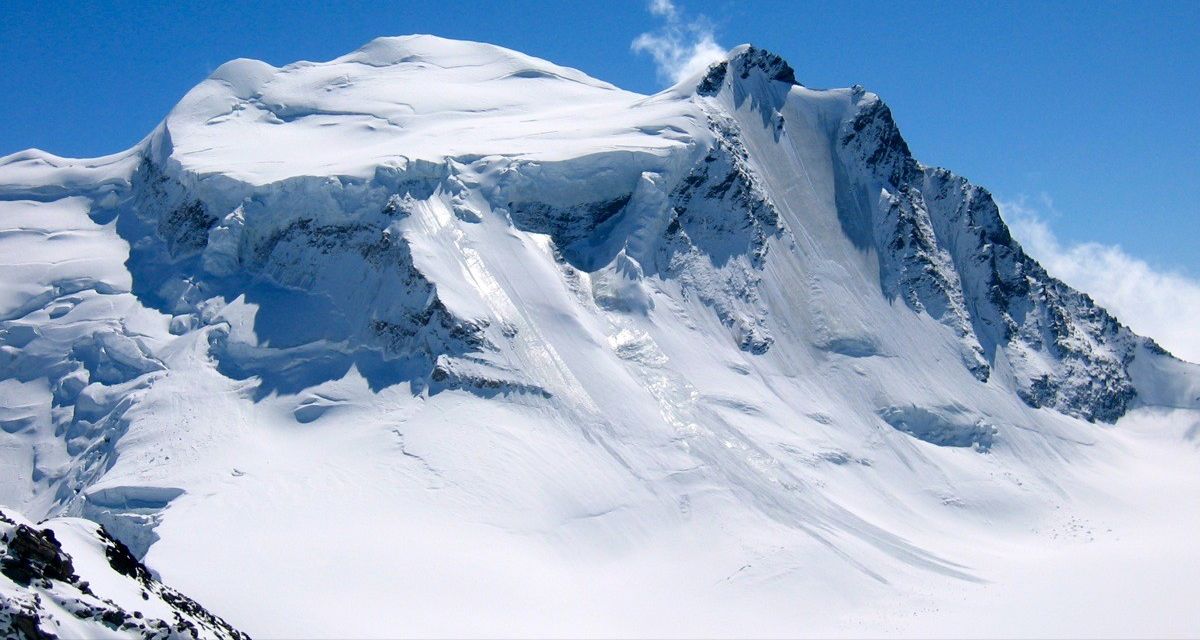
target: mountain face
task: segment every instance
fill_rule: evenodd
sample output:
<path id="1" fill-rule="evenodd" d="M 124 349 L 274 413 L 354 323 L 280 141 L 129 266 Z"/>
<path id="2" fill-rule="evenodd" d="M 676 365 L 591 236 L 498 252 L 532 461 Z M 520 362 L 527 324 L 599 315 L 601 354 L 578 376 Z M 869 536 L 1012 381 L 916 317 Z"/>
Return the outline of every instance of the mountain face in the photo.
<path id="1" fill-rule="evenodd" d="M 793 632 L 824 611 L 823 625 L 869 601 L 937 583 L 943 592 L 992 580 L 992 561 L 1019 543 L 1045 549 L 1047 533 L 1106 490 L 1098 468 L 1125 468 L 1127 415 L 1194 416 L 1200 409 L 1200 371 L 1133 333 L 1087 297 L 1052 277 L 1014 241 L 987 190 L 913 158 L 886 104 L 864 89 L 809 90 L 785 61 L 765 50 L 742 46 L 705 72 L 651 97 L 628 92 L 575 71 L 494 46 L 415 36 L 379 39 L 340 59 L 275 67 L 250 59 L 226 63 L 188 94 L 147 138 L 127 152 L 91 160 L 62 159 L 33 149 L 0 159 L 0 461 L 9 470 L 0 498 L 36 517 L 70 514 L 99 522 L 165 578 L 252 633 L 338 635 L 563 632 L 591 619 L 600 633 L 713 631 L 703 620 L 672 617 L 703 602 L 718 615 Z M 788 603 L 764 616 L 749 614 L 766 601 Z M 470 621 L 449 614 L 460 606 L 477 612 Z"/>

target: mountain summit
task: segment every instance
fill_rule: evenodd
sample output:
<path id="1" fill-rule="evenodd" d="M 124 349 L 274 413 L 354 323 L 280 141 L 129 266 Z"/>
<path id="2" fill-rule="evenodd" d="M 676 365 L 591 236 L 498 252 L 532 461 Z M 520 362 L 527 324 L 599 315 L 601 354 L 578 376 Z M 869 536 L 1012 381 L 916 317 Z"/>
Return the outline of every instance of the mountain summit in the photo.
<path id="1" fill-rule="evenodd" d="M 579 634 L 817 633 L 966 628 L 949 593 L 1004 598 L 1003 584 L 1025 584 L 1047 549 L 1089 536 L 1108 546 L 1146 533 L 1110 509 L 1155 482 L 1200 495 L 1200 484 L 1162 475 L 1196 468 L 1195 452 L 1179 441 L 1200 412 L 1200 368 L 1178 360 L 1045 271 L 1011 236 L 987 190 L 913 158 L 886 104 L 863 88 L 811 90 L 779 56 L 745 44 L 698 76 L 648 97 L 501 47 L 425 36 L 380 38 L 329 63 L 230 61 L 189 92 L 148 137 L 129 151 L 96 160 L 67 160 L 34 150 L 0 158 L 0 460 L 9 471 L 0 499 L 34 517 L 81 516 L 101 523 L 153 569 L 238 628 L 259 635 Z M 1083 555 L 1071 546 L 1044 588 L 1070 591 Z M 1059 621 L 1077 633 L 1084 619 Z"/>

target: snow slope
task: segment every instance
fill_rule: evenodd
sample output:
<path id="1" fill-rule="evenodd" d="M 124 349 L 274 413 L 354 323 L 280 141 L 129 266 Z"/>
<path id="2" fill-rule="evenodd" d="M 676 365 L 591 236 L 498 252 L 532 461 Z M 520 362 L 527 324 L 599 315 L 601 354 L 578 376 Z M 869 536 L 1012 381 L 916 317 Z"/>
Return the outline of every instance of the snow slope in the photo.
<path id="1" fill-rule="evenodd" d="M 340 59 L 277 68 L 249 59 L 228 63 L 186 95 L 154 132 L 127 153 L 78 162 L 32 150 L 0 159 L 0 461 L 9 471 L 0 498 L 34 516 L 79 515 L 103 524 L 165 578 L 241 629 L 258 636 L 535 635 L 1195 635 L 1196 556 L 1191 534 L 1200 522 L 1200 369 L 1172 357 L 1045 272 L 1010 236 L 987 190 L 913 159 L 885 104 L 864 89 L 814 90 L 799 85 L 787 63 L 760 48 L 737 47 L 725 61 L 655 96 L 637 95 L 541 60 L 489 45 L 412 36 L 379 39 Z"/>

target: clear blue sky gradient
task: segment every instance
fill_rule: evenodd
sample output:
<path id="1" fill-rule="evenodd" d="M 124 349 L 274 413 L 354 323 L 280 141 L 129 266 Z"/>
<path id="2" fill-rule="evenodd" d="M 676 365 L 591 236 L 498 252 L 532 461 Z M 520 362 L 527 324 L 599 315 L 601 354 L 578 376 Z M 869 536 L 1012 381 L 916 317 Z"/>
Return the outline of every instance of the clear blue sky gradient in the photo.
<path id="1" fill-rule="evenodd" d="M 687 13 L 708 15 L 723 46 L 751 42 L 785 56 L 808 87 L 860 85 L 879 93 L 890 105 L 915 154 L 925 163 L 951 168 L 1006 199 L 1052 197 L 1055 207 L 1049 222 L 1063 240 L 1113 243 L 1157 266 L 1200 276 L 1200 116 L 1200 2 L 1011 2 L 965 3 L 749 2 L 679 0 Z M 0 155 L 35 146 L 65 156 L 94 156 L 125 149 L 143 138 L 189 88 L 227 59 L 250 56 L 280 65 L 299 60 L 327 60 L 352 50 L 376 36 L 421 33 L 492 42 L 570 66 L 628 89 L 649 93 L 661 88 L 650 60 L 629 50 L 634 37 L 659 25 L 641 0 L 594 2 L 382 2 L 6 2 L 0 3 Z"/>

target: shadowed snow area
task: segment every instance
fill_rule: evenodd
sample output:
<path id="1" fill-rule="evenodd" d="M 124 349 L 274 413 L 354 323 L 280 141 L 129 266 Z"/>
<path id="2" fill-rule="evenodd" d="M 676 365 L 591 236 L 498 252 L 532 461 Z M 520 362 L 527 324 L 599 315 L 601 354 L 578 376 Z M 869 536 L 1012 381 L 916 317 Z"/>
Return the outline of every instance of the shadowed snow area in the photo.
<path id="1" fill-rule="evenodd" d="M 802 86 L 786 61 L 750 45 L 666 91 L 646 97 L 501 47 L 423 36 L 379 39 L 337 60 L 275 67 L 251 59 L 228 62 L 186 95 L 157 129 L 129 152 L 75 161 L 33 150 L 0 158 L 0 499 L 33 517 L 80 516 L 101 523 L 161 576 L 237 628 L 259 637 L 442 635 L 1194 635 L 1200 628 L 1192 535 L 1200 521 L 1200 368 L 1177 359 L 1044 271 L 1012 238 L 987 190 L 913 159 L 885 103 L 860 87 L 819 91 Z"/>

